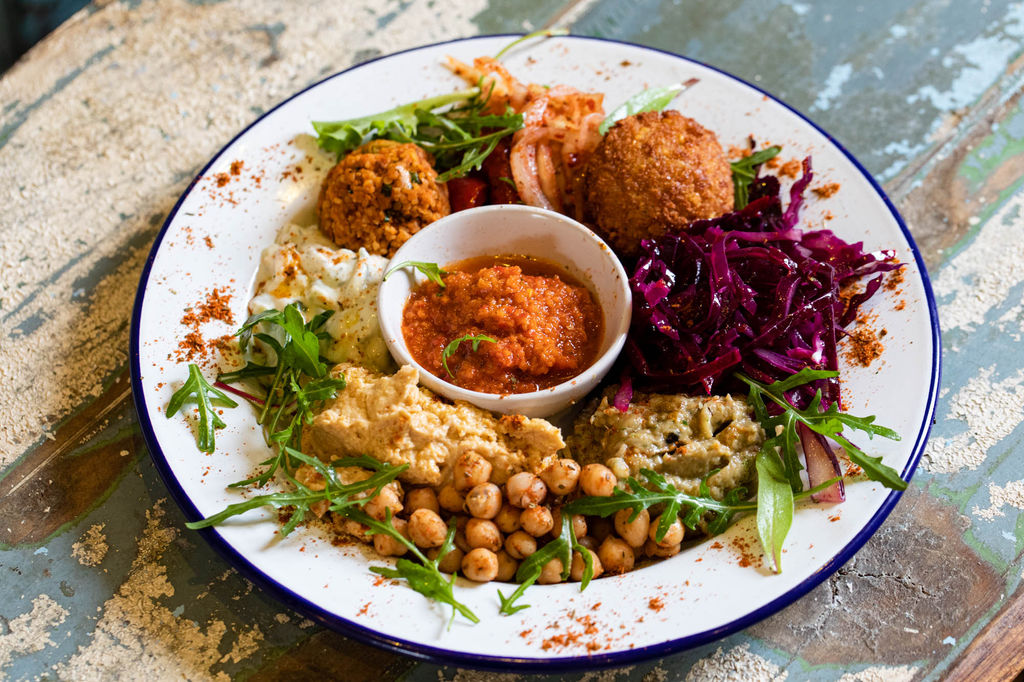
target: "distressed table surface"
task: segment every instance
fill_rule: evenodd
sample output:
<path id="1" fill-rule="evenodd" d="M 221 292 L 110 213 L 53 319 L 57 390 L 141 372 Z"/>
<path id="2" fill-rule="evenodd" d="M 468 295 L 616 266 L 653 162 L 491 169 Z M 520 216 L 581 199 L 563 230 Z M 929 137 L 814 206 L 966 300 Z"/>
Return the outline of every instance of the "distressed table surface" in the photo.
<path id="1" fill-rule="evenodd" d="M 273 0 L 95 2 L 47 38 L 0 79 L 0 550 L 0 676 L 12 679 L 175 679 L 518 680 L 429 665 L 366 647 L 301 619 L 262 595 L 188 531 L 153 468 L 139 434 L 127 384 L 128 319 L 143 260 L 170 207 L 203 163 L 242 127 L 283 98 L 330 73 L 386 52 L 454 37 L 556 26 L 668 49 L 723 68 L 776 94 L 833 133 L 881 180 L 907 221 L 932 271 L 944 336 L 943 386 L 931 442 L 910 489 L 883 527 L 856 557 L 812 593 L 770 619 L 712 645 L 627 669 L 569 676 L 581 680 L 833 680 L 1012 679 L 1024 665 L 1024 459 L 1024 238 L 1023 7 L 1008 1 L 893 0 L 877 2 L 766 0 L 501 0 L 357 0 L 282 4 Z"/>

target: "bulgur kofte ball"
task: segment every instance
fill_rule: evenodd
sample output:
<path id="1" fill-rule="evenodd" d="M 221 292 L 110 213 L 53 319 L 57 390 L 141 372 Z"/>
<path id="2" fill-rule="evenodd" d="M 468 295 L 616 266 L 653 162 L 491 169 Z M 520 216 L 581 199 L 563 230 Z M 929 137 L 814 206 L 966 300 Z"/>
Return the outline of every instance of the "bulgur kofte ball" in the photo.
<path id="1" fill-rule="evenodd" d="M 716 134 L 676 110 L 660 112 L 646 112 L 622 119 L 609 130 L 587 163 L 585 174 L 585 193 L 589 214 L 598 231 L 620 255 L 631 258 L 639 254 L 641 239 L 658 236 L 668 231 L 682 228 L 694 220 L 713 218 L 732 210 L 734 201 L 731 169 Z"/>
<path id="2" fill-rule="evenodd" d="M 451 213 L 445 184 L 437 182 L 438 174 L 432 166 L 432 157 L 417 145 L 386 140 L 374 140 L 353 151 L 340 160 L 328 173 L 322 185 L 318 203 L 318 211 L 321 229 L 341 247 L 354 250 L 362 247 L 374 255 L 393 256 L 396 250 L 415 233 L 432 222 Z"/>

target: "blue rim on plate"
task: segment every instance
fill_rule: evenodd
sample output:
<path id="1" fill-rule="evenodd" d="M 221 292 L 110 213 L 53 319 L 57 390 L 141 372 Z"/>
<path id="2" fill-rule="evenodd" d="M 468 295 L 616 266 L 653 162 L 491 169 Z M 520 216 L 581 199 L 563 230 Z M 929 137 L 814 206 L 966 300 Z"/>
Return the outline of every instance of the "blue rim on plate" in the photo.
<path id="1" fill-rule="evenodd" d="M 216 552 L 243 575 L 289 608 L 325 626 L 359 641 L 429 662 L 505 671 L 512 667 L 522 671 L 571 671 L 620 666 L 669 655 L 709 643 L 734 633 L 770 616 L 802 597 L 829 577 L 852 557 L 880 527 L 902 495 L 901 491 L 891 491 L 881 506 L 846 546 L 805 580 L 774 600 L 727 624 L 692 635 L 648 646 L 613 653 L 545 659 L 468 654 L 391 637 L 329 612 L 265 575 L 223 539 L 214 528 L 206 528 L 198 531 Z M 130 339 L 130 366 L 132 391 L 140 426 L 157 471 L 189 522 L 203 518 L 175 477 L 154 433 L 141 381 L 139 324 L 152 265 L 168 229 L 190 191 L 232 144 L 254 126 L 282 106 L 310 89 L 371 63 L 394 56 L 450 44 L 495 37 L 516 38 L 521 34 L 495 34 L 433 43 L 374 58 L 329 76 L 294 94 L 266 112 L 231 139 L 199 172 L 178 200 L 163 224 L 144 266 L 132 315 Z M 918 464 L 928 438 L 935 409 L 941 374 L 941 340 L 936 305 L 930 280 L 918 247 L 894 205 L 873 177 L 835 138 L 797 110 L 762 89 L 713 66 L 664 50 L 613 39 L 563 35 L 560 39 L 613 43 L 665 55 L 715 71 L 762 94 L 791 112 L 824 136 L 849 160 L 882 200 L 907 240 L 920 274 L 928 308 L 932 346 L 932 368 L 924 416 L 902 477 L 909 481 Z"/>

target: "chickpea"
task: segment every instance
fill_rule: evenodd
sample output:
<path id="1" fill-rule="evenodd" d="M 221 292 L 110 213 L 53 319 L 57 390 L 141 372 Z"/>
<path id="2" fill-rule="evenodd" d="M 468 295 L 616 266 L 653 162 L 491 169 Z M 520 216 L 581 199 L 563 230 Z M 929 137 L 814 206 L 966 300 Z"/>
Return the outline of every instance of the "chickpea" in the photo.
<path id="1" fill-rule="evenodd" d="M 642 509 L 635 519 L 629 520 L 635 512 L 631 509 L 621 509 L 615 514 L 614 521 L 616 531 L 631 547 L 638 548 L 643 546 L 647 538 L 650 526 L 650 516 L 648 510 Z"/>
<path id="2" fill-rule="evenodd" d="M 518 569 L 519 562 L 512 558 L 506 551 L 502 550 L 497 553 L 498 569 L 496 580 L 504 582 L 512 582 Z"/>
<path id="3" fill-rule="evenodd" d="M 537 580 L 537 584 L 554 584 L 562 582 L 562 575 L 563 565 L 561 560 L 557 558 L 553 558 L 542 567 L 540 575 Z"/>
<path id="4" fill-rule="evenodd" d="M 458 513 L 463 511 L 465 503 L 465 499 L 463 494 L 456 490 L 454 486 L 449 484 L 442 487 L 438 494 L 438 503 L 441 508 L 453 513 Z"/>
<path id="5" fill-rule="evenodd" d="M 506 483 L 506 492 L 509 502 L 514 506 L 524 509 L 535 506 L 542 502 L 547 493 L 547 487 L 539 477 L 529 472 L 520 472 L 510 477 Z"/>
<path id="6" fill-rule="evenodd" d="M 536 506 L 524 510 L 520 516 L 520 520 L 523 530 L 535 537 L 540 537 L 551 531 L 554 526 L 552 514 L 549 508 L 545 506 Z"/>
<path id="7" fill-rule="evenodd" d="M 468 553 L 473 547 L 470 546 L 466 538 L 465 528 L 469 518 L 464 516 L 456 517 L 456 532 L 454 538 L 454 545 L 464 553 Z"/>
<path id="8" fill-rule="evenodd" d="M 413 488 L 406 493 L 405 504 L 405 509 L 409 514 L 418 509 L 423 508 L 439 513 L 440 509 L 437 494 L 430 488 Z"/>
<path id="9" fill-rule="evenodd" d="M 468 543 L 471 548 L 485 548 L 493 552 L 497 552 L 502 546 L 502 536 L 496 525 L 491 521 L 486 519 L 472 518 L 467 521 L 465 529 L 465 536 Z"/>
<path id="10" fill-rule="evenodd" d="M 584 547 L 592 551 L 596 551 L 600 543 L 593 537 L 588 535 L 589 536 L 579 537 L 577 538 L 577 542 Z"/>
<path id="11" fill-rule="evenodd" d="M 463 574 L 466 578 L 478 582 L 489 582 L 497 577 L 499 569 L 498 559 L 495 553 L 485 548 L 475 548 L 463 557 L 461 564 Z"/>
<path id="12" fill-rule="evenodd" d="M 453 547 L 449 552 L 445 554 L 438 564 L 438 568 L 441 572 L 450 574 L 461 568 L 461 563 L 465 553 L 457 547 Z M 427 557 L 433 560 L 437 558 L 441 548 L 433 548 L 427 551 Z"/>
<path id="13" fill-rule="evenodd" d="M 521 560 L 527 558 L 537 551 L 537 542 L 535 538 L 522 530 L 511 533 L 506 540 L 505 545 L 505 549 L 511 557 Z"/>
<path id="14" fill-rule="evenodd" d="M 592 463 L 583 467 L 580 476 L 580 486 L 586 495 L 595 496 L 611 496 L 615 489 L 617 481 L 616 477 L 610 469 L 602 464 Z"/>
<path id="15" fill-rule="evenodd" d="M 465 508 L 472 516 L 482 519 L 494 519 L 502 508 L 502 496 L 500 488 L 496 485 L 488 482 L 473 487 L 465 497 Z"/>
<path id="16" fill-rule="evenodd" d="M 585 564 L 582 553 L 574 550 L 570 570 L 570 578 L 574 581 L 582 581 L 585 568 Z M 589 554 L 591 558 L 593 566 L 592 578 L 597 578 L 602 574 L 603 568 L 600 560 L 595 552 L 588 548 L 586 550 Z"/>
<path id="17" fill-rule="evenodd" d="M 613 532 L 613 525 L 611 519 L 600 517 L 592 517 L 588 524 L 588 534 L 593 537 L 599 544 Z"/>
<path id="18" fill-rule="evenodd" d="M 610 535 L 601 544 L 597 553 L 604 570 L 610 574 L 619 574 L 627 572 L 633 568 L 635 561 L 635 557 L 632 547 L 623 540 Z"/>
<path id="19" fill-rule="evenodd" d="M 574 459 L 563 458 L 558 460 L 541 472 L 540 476 L 552 493 L 559 496 L 567 495 L 576 489 L 580 475 L 581 467 Z"/>
<path id="20" fill-rule="evenodd" d="M 507 503 L 505 503 L 500 510 L 494 520 L 496 524 L 502 532 L 508 534 L 520 529 L 521 525 L 520 520 L 521 510 Z"/>
<path id="21" fill-rule="evenodd" d="M 650 523 L 649 538 L 660 546 L 667 547 L 680 544 L 684 538 L 685 532 L 684 526 L 678 517 L 673 520 L 662 540 L 658 542 L 656 537 L 658 527 L 661 521 L 660 515 Z"/>
<path id="22" fill-rule="evenodd" d="M 605 463 L 615 476 L 619 479 L 627 478 L 631 473 L 628 465 L 622 457 L 613 457 L 608 459 Z"/>
<path id="23" fill-rule="evenodd" d="M 681 548 L 681 544 L 670 545 L 664 547 L 655 543 L 652 539 L 647 539 L 644 546 L 645 553 L 650 557 L 666 558 L 674 556 L 680 552 Z"/>
<path id="24" fill-rule="evenodd" d="M 385 520 L 387 510 L 390 509 L 392 517 L 396 516 L 403 508 L 400 494 L 390 485 L 383 487 L 378 495 L 374 496 L 364 505 L 363 510 L 370 516 L 380 521 Z"/>
<path id="25" fill-rule="evenodd" d="M 439 547 L 443 544 L 447 534 L 447 526 L 438 514 L 428 509 L 417 509 L 410 517 L 408 523 L 408 530 L 410 538 L 418 547 L 425 548 Z"/>
<path id="26" fill-rule="evenodd" d="M 326 487 L 326 481 L 322 475 L 313 467 L 307 464 L 302 464 L 295 470 L 295 478 L 298 482 L 314 491 L 323 491 Z"/>
<path id="27" fill-rule="evenodd" d="M 459 491 L 465 491 L 489 481 L 492 471 L 492 464 L 480 455 L 474 452 L 466 452 L 459 456 L 454 465 L 453 470 L 454 488 Z"/>
<path id="28" fill-rule="evenodd" d="M 373 544 L 377 552 L 383 556 L 401 556 L 407 553 L 408 547 L 396 539 L 388 535 L 376 534 L 373 537 Z M 408 538 L 407 520 L 399 518 L 393 518 L 391 521 L 393 527 L 403 536 Z"/>
<path id="29" fill-rule="evenodd" d="M 367 543 L 372 543 L 372 536 L 367 534 L 369 527 L 336 513 L 333 516 L 333 524 L 336 531 L 337 532 L 350 536 L 360 541 Z"/>

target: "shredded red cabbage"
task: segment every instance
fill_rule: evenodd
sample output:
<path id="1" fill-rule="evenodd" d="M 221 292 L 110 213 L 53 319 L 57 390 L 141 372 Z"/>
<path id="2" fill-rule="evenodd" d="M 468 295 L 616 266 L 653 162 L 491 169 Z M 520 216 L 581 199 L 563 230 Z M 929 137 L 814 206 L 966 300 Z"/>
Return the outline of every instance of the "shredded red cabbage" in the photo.
<path id="1" fill-rule="evenodd" d="M 626 344 L 629 371 L 636 389 L 678 393 L 721 393 L 740 389 L 732 375 L 738 370 L 762 382 L 774 382 L 807 367 L 834 370 L 838 368 L 836 343 L 863 303 L 879 289 L 883 273 L 900 267 L 892 251 L 865 253 L 861 243 L 849 244 L 828 230 L 802 231 L 797 225 L 804 192 L 813 177 L 809 157 L 803 161 L 803 175 L 790 189 L 788 206 L 783 210 L 780 184 L 774 176 L 761 177 L 751 182 L 748 206 L 715 219 L 694 222 L 683 231 L 642 241 L 642 255 L 631 278 L 634 306 L 631 329 Z M 838 380 L 828 379 L 796 389 L 788 399 L 803 408 L 820 388 L 824 407 L 841 400 Z M 839 291 L 863 276 L 878 274 L 861 292 L 844 300 Z"/>

